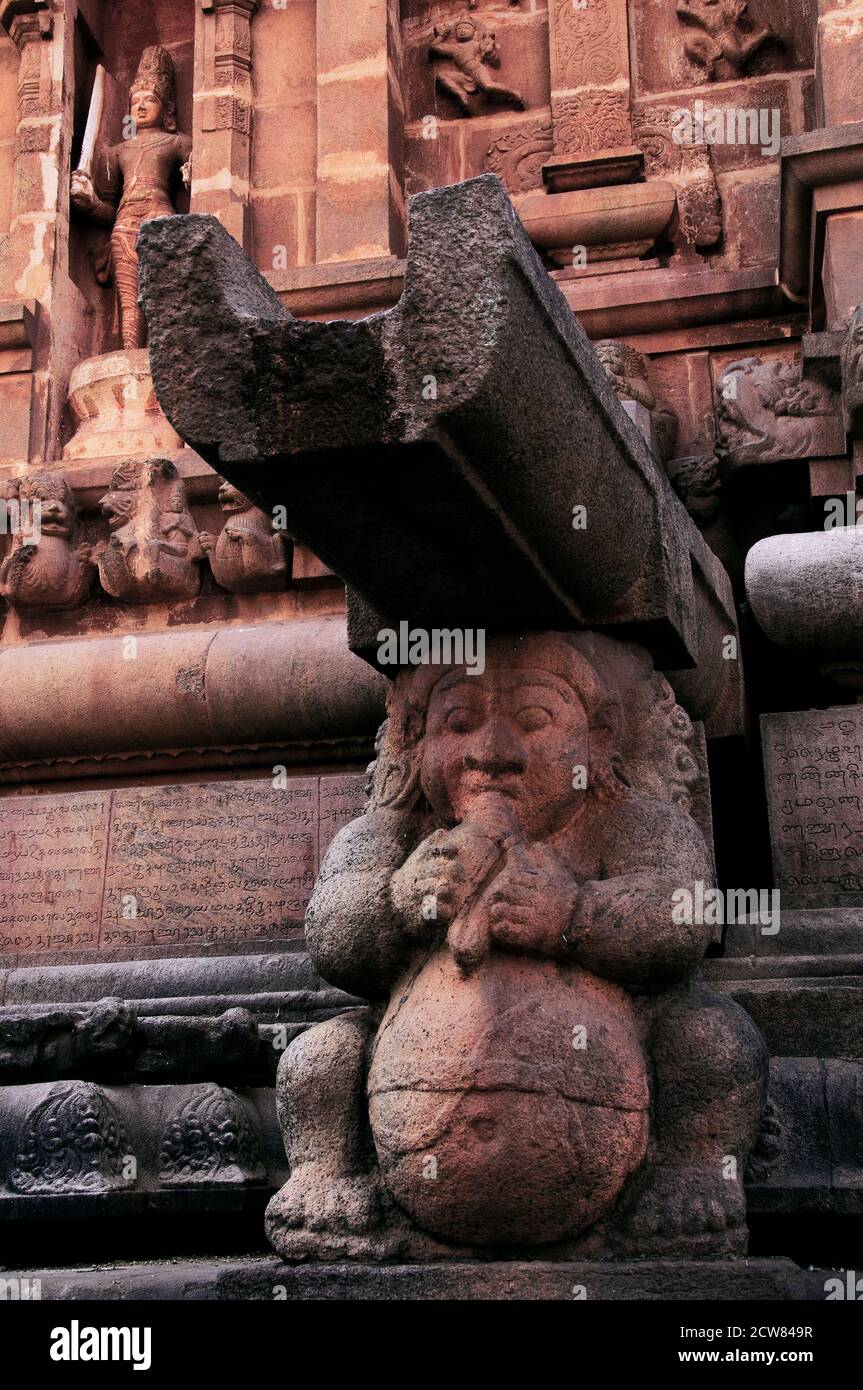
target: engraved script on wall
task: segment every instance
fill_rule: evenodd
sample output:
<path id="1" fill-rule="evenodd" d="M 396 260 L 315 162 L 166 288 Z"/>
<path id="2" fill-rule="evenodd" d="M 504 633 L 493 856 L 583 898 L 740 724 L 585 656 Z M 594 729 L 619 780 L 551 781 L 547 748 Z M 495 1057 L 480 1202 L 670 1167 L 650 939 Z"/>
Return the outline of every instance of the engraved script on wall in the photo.
<path id="1" fill-rule="evenodd" d="M 863 707 L 845 706 L 823 710 L 762 715 L 766 780 L 768 792 L 775 881 L 785 907 L 863 906 Z"/>
<path id="2" fill-rule="evenodd" d="M 35 952 L 76 949 L 186 946 L 194 943 L 274 940 L 298 934 L 322 855 L 336 831 L 362 811 L 365 802 L 364 775 L 348 773 L 321 777 L 288 777 L 284 788 L 274 788 L 271 779 L 129 789 L 0 799 L 0 952 Z"/>

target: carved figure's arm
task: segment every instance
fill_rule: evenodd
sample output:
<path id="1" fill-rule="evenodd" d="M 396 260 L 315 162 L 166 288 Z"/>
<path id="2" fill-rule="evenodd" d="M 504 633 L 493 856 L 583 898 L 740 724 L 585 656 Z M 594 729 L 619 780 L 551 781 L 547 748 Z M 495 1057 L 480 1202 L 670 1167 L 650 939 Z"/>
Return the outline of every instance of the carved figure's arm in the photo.
<path id="1" fill-rule="evenodd" d="M 605 978 L 617 981 L 638 992 L 649 992 L 665 988 L 689 975 L 703 956 L 711 936 L 711 926 L 683 920 L 674 896 L 681 888 L 696 896 L 696 882 L 709 887 L 712 877 L 710 859 L 699 828 L 690 817 L 671 805 L 655 801 L 632 800 L 607 813 L 605 827 L 607 838 L 602 857 L 602 877 L 582 885 L 567 936 L 574 957 L 588 969 Z"/>
<path id="2" fill-rule="evenodd" d="M 343 828 L 333 841 L 325 857 L 306 914 L 306 935 L 312 960 L 323 977 L 340 988 L 367 998 L 386 998 L 389 986 L 406 964 L 415 946 L 392 902 L 390 892 L 392 877 L 414 850 L 422 831 L 415 817 L 394 811 L 370 811 Z"/>

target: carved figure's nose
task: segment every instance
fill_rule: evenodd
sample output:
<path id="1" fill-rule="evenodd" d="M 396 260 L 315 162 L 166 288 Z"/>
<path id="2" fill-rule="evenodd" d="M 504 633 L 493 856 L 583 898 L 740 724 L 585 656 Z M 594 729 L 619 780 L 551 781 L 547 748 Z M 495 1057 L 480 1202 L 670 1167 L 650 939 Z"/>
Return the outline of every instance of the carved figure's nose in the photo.
<path id="1" fill-rule="evenodd" d="M 485 724 L 472 742 L 470 751 L 465 755 L 465 768 L 490 775 L 499 776 L 519 774 L 524 771 L 524 760 L 520 744 L 506 722 L 501 720 L 492 720 Z"/>

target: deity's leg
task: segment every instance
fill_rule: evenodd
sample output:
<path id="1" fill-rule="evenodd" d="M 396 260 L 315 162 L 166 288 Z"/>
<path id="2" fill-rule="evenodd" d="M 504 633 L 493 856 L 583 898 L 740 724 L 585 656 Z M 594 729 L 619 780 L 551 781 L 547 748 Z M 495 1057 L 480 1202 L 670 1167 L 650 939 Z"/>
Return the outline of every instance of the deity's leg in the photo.
<path id="1" fill-rule="evenodd" d="M 113 265 L 123 347 L 128 350 L 135 350 L 146 346 L 146 326 L 142 311 L 138 302 L 139 290 L 138 260 L 136 247 L 137 231 L 116 226 L 112 238 Z"/>

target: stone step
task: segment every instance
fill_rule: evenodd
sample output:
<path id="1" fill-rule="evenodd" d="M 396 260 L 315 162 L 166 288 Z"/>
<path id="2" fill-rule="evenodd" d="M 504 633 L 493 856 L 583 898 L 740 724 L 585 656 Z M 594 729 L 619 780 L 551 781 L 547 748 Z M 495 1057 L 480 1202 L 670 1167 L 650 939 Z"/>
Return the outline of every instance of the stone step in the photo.
<path id="1" fill-rule="evenodd" d="M 409 1265 L 331 1264 L 288 1265 L 273 1257 L 255 1256 L 220 1259 L 172 1260 L 159 1263 L 117 1264 L 85 1269 L 15 1270 L 0 1276 L 10 1289 L 18 1288 L 44 1300 L 97 1301 L 101 1300 L 268 1301 L 328 1300 L 398 1301 L 457 1300 L 487 1301 L 588 1300 L 637 1301 L 699 1300 L 708 1301 L 745 1300 L 755 1302 L 824 1300 L 826 1280 L 837 1277 L 835 1271 L 803 1270 L 788 1259 L 748 1259 L 698 1262 L 674 1260 L 611 1263 L 528 1261 Z"/>

